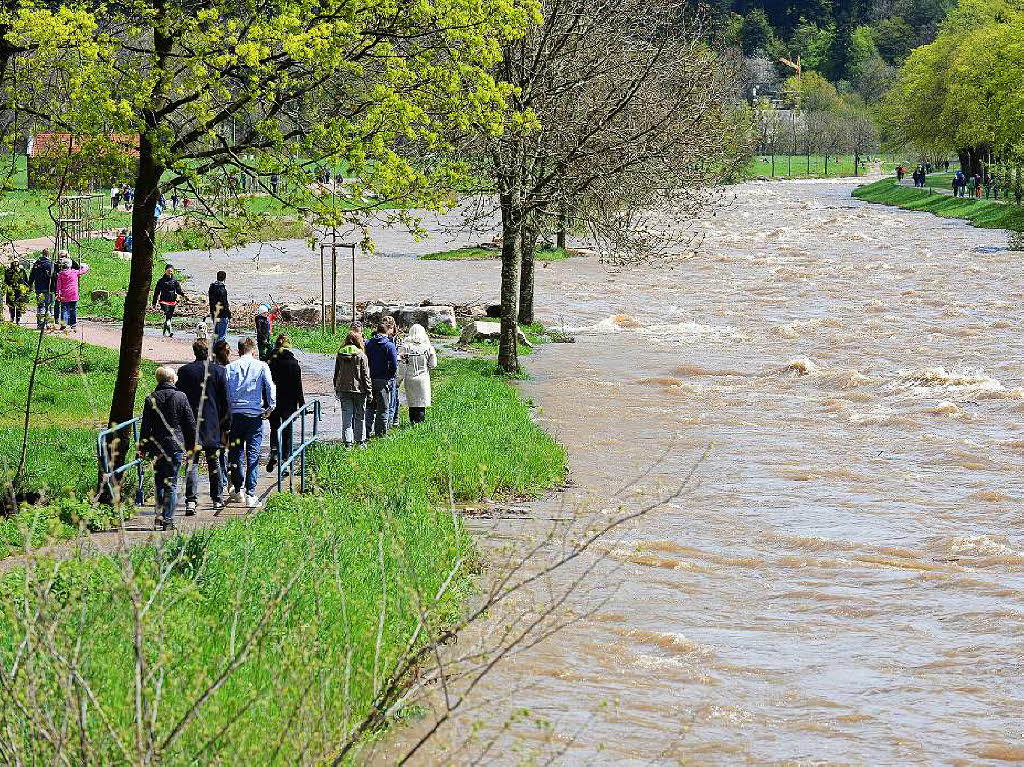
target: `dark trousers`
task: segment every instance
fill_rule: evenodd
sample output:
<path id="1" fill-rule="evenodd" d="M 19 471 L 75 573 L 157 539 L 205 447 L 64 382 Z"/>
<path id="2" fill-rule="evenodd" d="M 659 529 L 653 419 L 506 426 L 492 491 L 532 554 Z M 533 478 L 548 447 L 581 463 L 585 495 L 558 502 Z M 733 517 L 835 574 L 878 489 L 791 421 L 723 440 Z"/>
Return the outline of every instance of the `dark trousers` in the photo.
<path id="1" fill-rule="evenodd" d="M 283 455 L 278 455 L 278 449 L 277 434 L 283 420 L 292 415 L 281 416 L 272 414 L 269 419 L 270 431 L 270 454 L 272 458 L 276 458 L 278 461 L 285 460 L 291 455 L 292 449 L 292 442 L 293 424 L 289 424 L 284 430 L 281 436 Z"/>
<path id="2" fill-rule="evenodd" d="M 215 503 L 221 502 L 223 489 L 226 479 L 222 474 L 221 467 L 220 449 L 216 447 L 206 447 L 202 451 L 205 456 L 208 469 L 211 499 Z M 189 460 L 186 476 L 186 502 L 198 502 L 198 486 L 199 482 L 198 469 L 200 454 L 196 453 Z"/>
<path id="3" fill-rule="evenodd" d="M 426 407 L 409 407 L 409 419 L 412 424 L 416 424 L 423 423 L 425 420 Z"/>
<path id="4" fill-rule="evenodd" d="M 165 317 L 162 330 L 163 333 L 172 335 L 173 333 L 172 321 L 175 313 L 176 305 L 162 302 L 160 302 L 159 306 Z"/>

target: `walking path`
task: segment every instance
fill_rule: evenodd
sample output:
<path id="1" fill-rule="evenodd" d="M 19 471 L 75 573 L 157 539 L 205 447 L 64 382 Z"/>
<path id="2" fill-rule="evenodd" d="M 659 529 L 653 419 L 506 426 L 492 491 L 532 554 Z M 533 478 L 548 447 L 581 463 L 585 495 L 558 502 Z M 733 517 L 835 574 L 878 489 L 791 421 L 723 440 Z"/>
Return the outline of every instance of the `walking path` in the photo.
<path id="1" fill-rule="evenodd" d="M 941 194 L 947 196 L 953 196 L 953 191 L 951 187 L 925 187 L 923 188 L 915 187 L 912 179 L 905 178 L 899 185 L 909 188 L 916 188 L 922 191 L 929 191 L 936 194 Z M 1012 201 L 1004 198 L 996 199 L 984 197 L 984 191 L 981 198 L 976 197 L 968 192 L 963 195 L 962 199 L 974 199 L 978 201 L 985 201 L 1006 204 Z"/>
<path id="2" fill-rule="evenodd" d="M 144 543 L 164 534 L 153 531 L 154 510 L 151 496 L 142 508 L 118 530 L 96 533 L 34 551 L 35 556 L 41 554 L 61 559 L 69 557 L 78 552 L 107 553 Z M 320 400 L 322 416 L 319 435 L 325 440 L 340 440 L 341 412 L 333 391 L 333 356 L 293 350 L 302 368 L 304 393 L 307 401 Z M 175 520 L 179 532 L 185 533 L 222 524 L 248 514 L 244 504 L 228 504 L 220 515 L 214 517 L 205 475 L 201 475 L 198 513 L 193 517 L 184 517 L 184 478 L 181 479 L 178 510 Z M 191 348 L 195 335 L 182 331 L 171 338 L 164 337 L 154 328 L 146 328 L 143 346 L 143 356 L 156 364 L 176 366 L 195 360 Z M 118 350 L 121 336 L 120 323 L 108 323 L 80 320 L 73 338 L 82 342 Z M 265 432 L 257 494 L 263 501 L 276 490 L 276 472 L 269 474 L 265 471 L 270 442 L 269 427 Z M 0 572 L 26 562 L 26 556 L 14 556 L 0 561 Z M 30 312 L 23 320 L 26 325 L 35 327 L 35 314 Z M 234 348 L 238 337 L 229 335 L 229 340 Z M 143 385 L 150 386 L 153 382 L 145 381 Z"/>

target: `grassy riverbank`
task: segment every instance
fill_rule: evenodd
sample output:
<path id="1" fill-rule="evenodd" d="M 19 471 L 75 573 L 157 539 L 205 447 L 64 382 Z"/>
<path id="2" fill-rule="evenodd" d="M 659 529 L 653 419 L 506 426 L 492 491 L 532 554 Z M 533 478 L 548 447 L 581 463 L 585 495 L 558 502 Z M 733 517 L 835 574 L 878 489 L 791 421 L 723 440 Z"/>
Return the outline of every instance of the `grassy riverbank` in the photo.
<path id="1" fill-rule="evenodd" d="M 419 260 L 436 261 L 466 261 L 499 260 L 501 256 L 501 250 L 494 248 L 466 247 L 432 253 L 421 256 Z M 536 260 L 542 262 L 557 262 L 565 260 L 571 257 L 564 248 L 538 248 L 536 252 Z"/>
<path id="2" fill-rule="evenodd" d="M 1008 229 L 1014 231 L 1024 230 L 1024 207 L 984 199 L 960 198 L 899 185 L 894 179 L 884 179 L 858 188 L 852 192 L 855 198 L 868 202 L 893 206 L 909 210 L 926 211 L 942 217 L 964 219 L 979 227 Z"/>
<path id="3" fill-rule="evenodd" d="M 400 430 L 356 453 L 337 446 L 319 446 L 312 461 L 314 494 L 272 496 L 265 511 L 154 547 L 136 547 L 125 559 L 99 555 L 7 574 L 0 581 L 0 655 L 10 658 L 26 638 L 43 632 L 48 640 L 27 656 L 11 691 L 0 699 L 0 721 L 7 721 L 8 752 L 27 761 L 55 762 L 61 753 L 72 761 L 135 762 L 152 746 L 168 764 L 218 761 L 258 764 L 329 761 L 352 728 L 366 716 L 389 675 L 406 653 L 455 617 L 472 582 L 475 557 L 462 523 L 445 502 L 537 494 L 562 481 L 566 470 L 565 451 L 532 422 L 529 405 L 486 360 L 443 359 L 434 377 L 434 402 L 424 426 Z M 66 721 L 75 756 L 47 736 L 46 721 Z M 75 657 L 76 679 L 64 685 L 65 658 Z M 90 698 L 85 717 L 78 717 L 83 689 Z M 45 602 L 42 621 L 34 617 L 39 602 Z"/>

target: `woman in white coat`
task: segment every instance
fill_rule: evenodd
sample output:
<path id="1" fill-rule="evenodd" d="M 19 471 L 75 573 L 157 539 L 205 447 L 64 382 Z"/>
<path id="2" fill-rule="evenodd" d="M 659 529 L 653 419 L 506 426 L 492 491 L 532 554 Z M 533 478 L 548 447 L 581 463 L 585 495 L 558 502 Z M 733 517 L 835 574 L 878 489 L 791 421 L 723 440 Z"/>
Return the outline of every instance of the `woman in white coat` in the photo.
<path id="1" fill-rule="evenodd" d="M 430 370 L 436 367 L 437 363 L 436 353 L 424 328 L 417 323 L 411 327 L 406 339 L 399 350 L 399 359 L 398 382 L 404 384 L 411 424 L 422 423 L 425 419 L 425 409 L 431 405 L 431 395 Z"/>

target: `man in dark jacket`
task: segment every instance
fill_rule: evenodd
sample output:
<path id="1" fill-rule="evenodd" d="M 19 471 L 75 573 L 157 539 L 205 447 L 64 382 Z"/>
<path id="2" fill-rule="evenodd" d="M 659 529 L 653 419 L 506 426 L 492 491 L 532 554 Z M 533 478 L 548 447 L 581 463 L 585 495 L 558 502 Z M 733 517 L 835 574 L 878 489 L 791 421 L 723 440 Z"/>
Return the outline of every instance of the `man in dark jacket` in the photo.
<path id="1" fill-rule="evenodd" d="M 156 514 L 154 526 L 158 530 L 168 530 L 176 528 L 173 519 L 177 503 L 177 485 L 185 454 L 194 448 L 196 427 L 194 415 L 185 394 L 175 388 L 175 372 L 168 367 L 159 367 L 156 371 L 157 388 L 146 398 L 140 430 L 138 448 L 140 457 L 153 460 L 156 498 Z"/>
<path id="2" fill-rule="evenodd" d="M 210 315 L 214 323 L 214 342 L 226 339 L 229 322 L 231 315 L 225 281 L 227 276 L 225 271 L 218 271 L 216 281 L 211 284 L 208 291 L 210 310 Z"/>
<path id="3" fill-rule="evenodd" d="M 168 265 L 163 276 L 157 281 L 154 291 L 152 304 L 155 309 L 159 305 L 165 317 L 162 331 L 163 335 L 174 336 L 172 325 L 172 321 L 179 296 L 185 299 L 185 294 L 179 282 L 175 276 L 175 271 L 173 266 Z"/>
<path id="4" fill-rule="evenodd" d="M 389 429 L 393 419 L 391 389 L 395 384 L 398 366 L 398 358 L 397 349 L 388 336 L 388 325 L 382 322 L 378 326 L 375 334 L 366 345 L 366 351 L 372 383 L 372 399 L 370 407 L 373 416 L 368 416 L 368 432 L 376 436 L 383 436 Z"/>
<path id="5" fill-rule="evenodd" d="M 271 412 L 269 420 L 270 430 L 270 458 L 267 468 L 268 473 L 273 472 L 281 458 L 278 454 L 277 434 L 282 422 L 300 409 L 305 403 L 300 366 L 291 349 L 290 338 L 285 334 L 280 334 L 276 340 L 274 351 L 268 364 L 277 393 L 276 408 Z M 282 448 L 285 460 L 292 452 L 292 428 L 290 424 L 282 434 Z"/>
<path id="6" fill-rule="evenodd" d="M 198 340 L 192 345 L 196 360 L 178 369 L 177 388 L 186 395 L 196 420 L 196 449 L 188 460 L 186 472 L 186 516 L 195 515 L 198 504 L 198 477 L 199 449 L 205 454 L 209 477 L 210 493 L 215 516 L 224 510 L 223 489 L 227 479 L 222 476 L 220 454 L 223 442 L 221 425 L 228 412 L 228 407 L 225 369 L 211 361 L 208 344 L 203 340 Z"/>
<path id="7" fill-rule="evenodd" d="M 29 280 L 37 300 L 37 325 L 39 329 L 45 328 L 48 318 L 52 316 L 53 302 L 56 285 L 57 270 L 50 258 L 48 249 L 43 249 L 41 255 L 34 263 L 30 273 Z"/>

